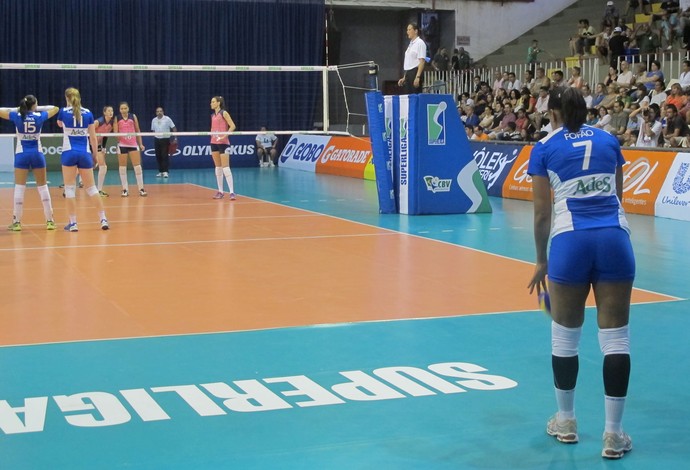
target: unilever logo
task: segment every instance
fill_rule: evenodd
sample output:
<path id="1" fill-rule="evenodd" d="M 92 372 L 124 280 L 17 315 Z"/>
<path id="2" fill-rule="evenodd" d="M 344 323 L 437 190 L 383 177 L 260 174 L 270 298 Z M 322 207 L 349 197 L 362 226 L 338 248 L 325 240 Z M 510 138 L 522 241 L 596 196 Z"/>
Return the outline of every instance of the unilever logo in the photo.
<path id="1" fill-rule="evenodd" d="M 442 192 L 450 192 L 451 189 L 452 179 L 442 179 L 438 177 L 434 176 L 425 176 L 423 178 L 427 188 L 427 190 L 433 193 Z"/>
<path id="2" fill-rule="evenodd" d="M 688 167 L 690 167 L 690 163 L 682 163 L 675 177 L 672 185 L 673 189 L 676 194 L 684 194 L 690 191 L 690 175 L 687 175 Z M 688 176 L 686 179 L 686 175 Z"/>
<path id="3" fill-rule="evenodd" d="M 427 118 L 428 140 L 428 145 L 445 145 L 446 141 L 446 117 L 445 112 L 447 108 L 446 102 L 442 102 L 437 104 L 431 104 L 427 105 Z"/>

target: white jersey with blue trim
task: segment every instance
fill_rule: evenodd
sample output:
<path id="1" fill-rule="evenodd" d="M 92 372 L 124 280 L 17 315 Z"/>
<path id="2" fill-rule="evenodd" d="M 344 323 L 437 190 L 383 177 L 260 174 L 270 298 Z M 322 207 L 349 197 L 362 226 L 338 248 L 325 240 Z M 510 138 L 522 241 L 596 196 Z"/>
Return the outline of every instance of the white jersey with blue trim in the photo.
<path id="1" fill-rule="evenodd" d="M 528 175 L 548 177 L 554 192 L 554 218 L 550 236 L 569 231 L 608 227 L 620 227 L 629 232 L 629 228 L 622 205 L 617 196 L 616 189 L 616 168 L 625 163 L 617 138 L 603 130 L 589 126 L 583 126 L 579 132 L 571 132 L 562 127 L 555 130 L 538 142 L 532 150 L 528 167 Z"/>
<path id="2" fill-rule="evenodd" d="M 43 124 L 48 118 L 48 113 L 44 111 L 38 112 L 37 111 L 27 112 L 24 119 L 19 111 L 11 111 L 9 114 L 9 120 L 15 125 L 17 141 L 15 151 L 16 154 L 27 152 L 41 152 L 41 148 L 40 135 Z"/>
<path id="3" fill-rule="evenodd" d="M 91 153 L 91 149 L 89 143 L 88 127 L 95 122 L 93 115 L 87 108 L 81 108 L 81 119 L 77 119 L 71 106 L 60 109 L 58 116 L 58 121 L 62 122 L 64 135 L 63 140 L 62 151 L 77 150 Z"/>

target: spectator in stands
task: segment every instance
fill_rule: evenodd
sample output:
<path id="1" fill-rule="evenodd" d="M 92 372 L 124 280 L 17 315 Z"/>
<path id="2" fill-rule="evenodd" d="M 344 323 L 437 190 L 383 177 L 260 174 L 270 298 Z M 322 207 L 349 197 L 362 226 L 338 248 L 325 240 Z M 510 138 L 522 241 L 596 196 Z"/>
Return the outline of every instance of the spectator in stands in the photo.
<path id="1" fill-rule="evenodd" d="M 521 97 L 520 101 L 528 116 L 532 114 L 535 110 L 536 104 L 536 98 L 532 95 L 527 87 L 523 87 L 521 91 Z"/>
<path id="2" fill-rule="evenodd" d="M 679 83 L 681 87 L 684 92 L 690 91 L 690 60 L 684 60 L 682 64 L 682 70 L 679 76 Z"/>
<path id="3" fill-rule="evenodd" d="M 519 91 L 520 90 L 512 88 L 508 93 L 508 98 L 511 104 L 514 111 L 517 111 L 517 109 L 519 105 L 521 96 Z"/>
<path id="4" fill-rule="evenodd" d="M 496 139 L 499 134 L 507 132 L 508 128 L 508 123 L 512 122 L 513 124 L 517 118 L 513 111 L 512 105 L 509 103 L 504 103 L 502 107 L 502 117 L 498 125 L 493 128 L 489 134 L 489 139 Z"/>
<path id="5" fill-rule="evenodd" d="M 473 77 L 473 93 L 478 94 L 481 90 L 481 85 L 482 83 L 481 78 L 478 74 Z"/>
<path id="6" fill-rule="evenodd" d="M 606 78 L 603 83 L 607 86 L 611 84 L 611 83 L 615 83 L 617 82 L 618 74 L 618 70 L 614 67 L 609 67 Z"/>
<path id="7" fill-rule="evenodd" d="M 560 70 L 556 70 L 552 72 L 551 81 L 551 89 L 553 89 L 565 86 L 564 77 L 564 73 Z"/>
<path id="8" fill-rule="evenodd" d="M 591 89 L 589 85 L 585 84 L 582 88 L 582 94 L 585 101 L 586 107 L 586 108 L 590 108 L 592 107 L 593 97 L 591 93 Z"/>
<path id="9" fill-rule="evenodd" d="M 575 37 L 571 38 L 570 44 L 571 50 L 571 55 L 578 55 L 589 54 L 591 50 L 591 46 L 593 46 L 595 41 L 595 30 L 590 24 L 588 19 L 581 19 L 579 22 L 579 26 L 578 31 Z"/>
<path id="10" fill-rule="evenodd" d="M 577 66 L 573 66 L 571 69 L 571 74 L 567 82 L 567 85 L 574 88 L 581 89 L 584 84 L 584 80 L 581 76 L 581 67 Z"/>
<path id="11" fill-rule="evenodd" d="M 675 39 L 682 36 L 682 29 L 679 17 L 680 6 L 679 1 L 675 0 L 676 1 L 663 1 L 660 5 L 661 10 L 660 15 L 660 26 L 661 36 L 666 50 L 671 50 Z"/>
<path id="12" fill-rule="evenodd" d="M 480 127 L 483 129 L 489 128 L 493 126 L 494 118 L 494 114 L 492 109 L 490 106 L 486 106 L 485 110 L 480 116 L 480 122 L 478 127 Z M 488 133 L 487 135 L 487 141 L 488 139 Z"/>
<path id="13" fill-rule="evenodd" d="M 515 124 L 516 130 L 520 135 L 520 140 L 525 141 L 529 141 L 529 136 L 534 130 L 528 117 L 525 109 L 521 108 L 517 111 Z"/>
<path id="14" fill-rule="evenodd" d="M 527 64 L 538 64 L 538 54 L 543 52 L 539 47 L 538 40 L 534 39 L 531 46 L 528 47 L 527 56 L 526 60 Z"/>
<path id="15" fill-rule="evenodd" d="M 471 136 L 470 140 L 484 141 L 488 141 L 489 140 L 489 136 L 484 132 L 484 128 L 483 127 L 479 125 L 480 126 L 475 126 L 473 135 Z"/>
<path id="16" fill-rule="evenodd" d="M 646 72 L 645 76 L 638 79 L 636 79 L 636 84 L 643 83 L 646 88 L 647 94 L 654 89 L 654 83 L 658 81 L 664 81 L 664 75 L 661 69 L 661 65 L 658 60 L 654 60 L 650 62 L 650 70 Z"/>
<path id="17" fill-rule="evenodd" d="M 616 81 L 620 87 L 621 86 L 631 88 L 634 82 L 634 75 L 627 60 L 623 59 L 620 63 L 620 71 L 617 76 Z"/>
<path id="18" fill-rule="evenodd" d="M 521 90 L 526 87 L 529 89 L 534 81 L 534 75 L 532 71 L 533 70 L 528 69 L 523 73 L 523 77 L 521 85 L 522 85 L 520 88 Z"/>
<path id="19" fill-rule="evenodd" d="M 508 74 L 508 81 L 503 83 L 503 87 L 508 91 L 512 90 L 514 89 L 519 91 L 522 87 L 522 84 L 520 80 L 516 78 L 516 74 L 512 71 L 511 70 Z"/>
<path id="20" fill-rule="evenodd" d="M 622 86 L 620 86 L 619 89 L 618 98 L 617 100 L 622 102 L 624 107 L 625 112 L 630 110 L 630 106 L 633 101 L 630 95 L 629 94 L 629 89 Z"/>
<path id="21" fill-rule="evenodd" d="M 628 115 L 628 121 L 625 132 L 623 137 L 623 141 L 626 146 L 633 146 L 637 140 L 639 129 L 639 121 L 635 118 L 631 118 L 632 112 L 639 109 L 639 103 L 633 102 L 630 106 L 630 112 Z"/>
<path id="22" fill-rule="evenodd" d="M 628 120 L 628 116 L 624 109 L 624 104 L 620 101 L 616 101 L 613 105 L 610 121 L 603 129 L 617 138 L 622 143 L 627 126 Z"/>
<path id="23" fill-rule="evenodd" d="M 651 5 L 652 1 L 650 0 L 641 0 L 642 8 L 642 13 L 646 15 L 650 15 L 652 13 L 652 9 Z"/>
<path id="24" fill-rule="evenodd" d="M 450 60 L 448 56 L 447 51 L 445 47 L 441 47 L 435 55 L 432 64 L 435 70 L 440 71 L 448 71 Z"/>
<path id="25" fill-rule="evenodd" d="M 474 105 L 468 104 L 464 108 L 464 113 L 463 120 L 466 126 L 476 126 L 480 124 L 479 116 L 476 115 Z"/>
<path id="26" fill-rule="evenodd" d="M 611 107 L 618 97 L 619 87 L 615 83 L 607 87 L 607 93 L 603 100 L 595 107 L 597 108 L 607 108 Z"/>
<path id="27" fill-rule="evenodd" d="M 610 26 L 605 26 L 600 34 L 595 35 L 595 46 L 597 53 L 601 58 L 605 60 L 608 58 L 609 50 L 609 42 L 612 36 L 612 30 Z"/>
<path id="28" fill-rule="evenodd" d="M 631 112 L 629 119 L 637 119 L 639 127 L 639 132 L 635 147 L 641 147 L 652 148 L 658 146 L 658 140 L 662 130 L 662 125 L 658 118 L 658 107 L 655 105 L 650 105 L 646 99 L 640 103 L 639 108 Z"/>
<path id="29" fill-rule="evenodd" d="M 531 94 L 536 97 L 536 96 L 540 95 L 540 91 L 542 87 L 547 87 L 549 90 L 551 87 L 551 82 L 550 78 L 546 76 L 544 67 L 538 67 L 535 72 L 535 78 L 530 88 Z"/>
<path id="30" fill-rule="evenodd" d="M 454 47 L 453 54 L 450 59 L 450 70 L 454 71 L 458 71 L 460 70 L 459 63 L 459 52 L 457 48 L 455 48 Z M 475 92 L 477 91 L 476 89 Z"/>
<path id="31" fill-rule="evenodd" d="M 472 67 L 472 61 L 471 57 L 467 51 L 463 47 L 459 47 L 458 54 L 459 60 L 458 62 L 459 70 L 466 70 Z"/>
<path id="32" fill-rule="evenodd" d="M 623 17 L 627 18 L 629 14 L 632 14 L 633 18 L 637 11 L 637 10 L 640 6 L 640 0 L 628 0 L 626 3 L 626 10 L 624 14 L 623 13 Z"/>
<path id="33" fill-rule="evenodd" d="M 665 89 L 665 83 L 662 81 L 655 81 L 654 84 L 654 89 L 647 95 L 650 99 L 650 104 L 656 103 L 659 107 L 663 109 L 667 96 Z"/>
<path id="34" fill-rule="evenodd" d="M 627 36 L 623 35 L 623 31 L 621 27 L 617 26 L 613 29 L 613 32 L 608 41 L 608 48 L 610 56 L 610 63 L 612 67 L 617 68 L 621 57 L 625 57 L 625 51 L 628 41 Z"/>
<path id="35" fill-rule="evenodd" d="M 611 120 L 611 116 L 609 113 L 607 108 L 603 106 L 597 109 L 598 115 L 598 122 L 593 126 L 598 128 L 603 129 L 608 126 Z"/>
<path id="36" fill-rule="evenodd" d="M 542 125 L 549 121 L 548 112 L 549 90 L 549 86 L 542 86 L 539 92 L 539 96 L 536 101 L 535 110 L 531 117 L 533 123 L 536 131 L 541 131 Z"/>
<path id="37" fill-rule="evenodd" d="M 664 147 L 688 147 L 688 135 L 690 131 L 686 122 L 678 113 L 676 106 L 672 104 L 668 104 L 665 106 L 666 116 L 666 125 L 662 132 L 664 141 Z"/>
<path id="38" fill-rule="evenodd" d="M 634 34 L 636 46 L 638 47 L 641 55 L 656 54 L 659 50 L 661 43 L 659 35 L 655 28 L 652 28 L 649 23 L 641 23 L 636 28 Z"/>
<path id="39" fill-rule="evenodd" d="M 501 73 L 500 71 L 496 71 L 495 73 L 494 71 L 494 81 L 492 87 L 492 89 L 494 96 L 496 95 L 498 90 L 502 88 L 503 88 L 503 84 L 504 80 L 507 80 L 507 72 Z"/>
<path id="40" fill-rule="evenodd" d="M 602 30 L 607 27 L 612 28 L 617 25 L 620 17 L 620 13 L 617 7 L 615 6 L 613 1 L 607 1 L 602 20 L 601 25 Z"/>
<path id="41" fill-rule="evenodd" d="M 670 87 L 668 87 L 667 92 L 666 105 L 671 104 L 675 106 L 677 111 L 683 115 L 681 111 L 685 108 L 688 103 L 688 98 L 683 92 L 680 83 L 676 82 L 677 83 L 672 83 Z"/>
<path id="42" fill-rule="evenodd" d="M 595 92 L 593 96 L 592 103 L 592 108 L 596 107 L 603 101 L 606 96 L 606 92 L 607 88 L 604 83 L 598 83 L 595 87 Z"/>
<path id="43" fill-rule="evenodd" d="M 591 108 L 587 110 L 585 124 L 589 126 L 595 126 L 598 121 L 598 113 L 596 109 L 592 108 Z"/>

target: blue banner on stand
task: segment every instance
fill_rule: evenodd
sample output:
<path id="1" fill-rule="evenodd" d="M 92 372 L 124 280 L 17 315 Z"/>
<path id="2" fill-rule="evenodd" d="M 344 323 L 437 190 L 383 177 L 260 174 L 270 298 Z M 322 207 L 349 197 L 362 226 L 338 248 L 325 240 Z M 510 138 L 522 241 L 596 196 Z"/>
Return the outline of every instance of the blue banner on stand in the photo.
<path id="1" fill-rule="evenodd" d="M 421 94 L 409 96 L 409 108 L 407 112 L 409 152 L 407 165 L 409 169 L 407 176 L 409 190 L 405 202 L 402 189 L 400 195 L 400 212 L 411 214 L 437 214 L 491 212 L 490 203 L 461 120 L 451 95 Z M 402 123 L 404 115 L 401 96 L 400 118 Z M 401 172 L 401 186 L 403 180 Z"/>
<path id="2" fill-rule="evenodd" d="M 388 132 L 388 128 L 384 111 L 384 102 L 383 95 L 379 92 L 367 92 L 366 97 L 367 111 L 371 144 L 373 155 L 372 157 L 375 169 L 379 204 L 379 212 L 383 214 L 389 214 L 397 212 L 395 200 L 395 193 L 393 189 L 392 168 L 392 156 L 390 152 L 389 144 L 391 137 Z"/>

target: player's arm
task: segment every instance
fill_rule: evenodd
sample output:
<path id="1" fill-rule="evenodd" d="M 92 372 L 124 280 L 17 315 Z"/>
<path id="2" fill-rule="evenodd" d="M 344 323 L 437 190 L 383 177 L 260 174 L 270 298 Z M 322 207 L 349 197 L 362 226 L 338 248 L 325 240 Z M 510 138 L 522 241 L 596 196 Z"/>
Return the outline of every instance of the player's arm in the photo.
<path id="1" fill-rule="evenodd" d="M 9 119 L 10 112 L 14 111 L 18 111 L 18 108 L 0 108 L 0 118 Z"/>
<path id="2" fill-rule="evenodd" d="M 140 150 L 145 150 L 141 136 L 139 135 L 140 131 L 140 129 L 138 119 L 136 115 L 133 115 L 133 119 L 135 127 L 135 130 L 137 133 L 136 139 L 138 143 Z"/>
<path id="3" fill-rule="evenodd" d="M 113 123 L 112 132 L 114 133 L 118 133 L 118 121 L 116 117 L 113 118 Z"/>
<path id="4" fill-rule="evenodd" d="M 533 196 L 534 212 L 534 233 L 536 253 L 536 262 L 534 275 L 529 285 L 531 295 L 535 287 L 539 290 L 546 287 L 545 280 L 548 265 L 547 248 L 551 225 L 552 212 L 551 191 L 550 183 L 548 178 L 543 176 L 533 175 L 532 178 Z"/>
<path id="5" fill-rule="evenodd" d="M 92 153 L 93 155 L 97 155 L 98 151 L 98 143 L 95 129 L 95 125 L 96 124 L 93 123 L 89 124 L 88 129 L 89 141 L 92 149 Z"/>
<path id="6" fill-rule="evenodd" d="M 223 116 L 228 126 L 228 131 L 230 132 L 234 132 L 236 128 L 236 126 L 229 113 L 230 112 L 224 111 Z"/>

